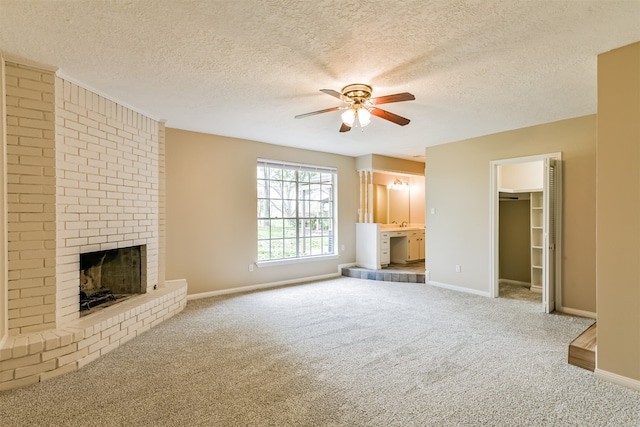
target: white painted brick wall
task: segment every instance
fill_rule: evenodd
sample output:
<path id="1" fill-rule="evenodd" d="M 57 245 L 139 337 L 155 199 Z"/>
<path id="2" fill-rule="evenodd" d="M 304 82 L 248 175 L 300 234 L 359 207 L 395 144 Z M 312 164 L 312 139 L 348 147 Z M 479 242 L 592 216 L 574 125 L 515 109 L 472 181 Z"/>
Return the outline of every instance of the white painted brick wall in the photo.
<path id="1" fill-rule="evenodd" d="M 164 125 L 61 78 L 56 78 L 56 213 L 58 218 L 56 231 L 57 263 L 57 324 L 64 324 L 78 317 L 79 293 L 79 254 L 83 253 L 146 244 L 147 289 L 151 289 L 159 283 L 160 166 L 164 159 Z"/>
<path id="2" fill-rule="evenodd" d="M 54 328 L 56 319 L 55 310 L 55 258 L 56 254 L 55 235 L 55 121 L 54 73 L 10 62 L 5 63 L 7 139 L 7 180 L 8 282 L 8 327 L 10 335 L 14 335 Z"/>
<path id="3" fill-rule="evenodd" d="M 7 144 L 7 163 L 8 305 L 8 327 L 10 336 L 55 328 L 78 317 L 79 253 L 146 244 L 147 271 L 145 275 L 148 290 L 160 283 L 161 257 L 160 242 L 160 220 L 164 221 L 163 169 L 164 161 L 164 125 L 79 86 L 55 76 L 53 72 L 10 62 L 5 65 Z"/>

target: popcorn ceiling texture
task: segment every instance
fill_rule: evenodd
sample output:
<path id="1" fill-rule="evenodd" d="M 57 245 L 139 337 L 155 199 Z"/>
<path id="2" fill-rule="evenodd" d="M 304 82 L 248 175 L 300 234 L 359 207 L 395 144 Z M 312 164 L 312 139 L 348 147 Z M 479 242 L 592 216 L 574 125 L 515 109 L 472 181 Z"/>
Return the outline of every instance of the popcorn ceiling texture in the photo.
<path id="1" fill-rule="evenodd" d="M 406 157 L 424 153 L 424 147 L 480 135 L 596 113 L 596 55 L 640 40 L 640 1 L 447 0 L 390 2 L 375 0 L 264 1 L 148 0 L 113 2 L 0 0 L 0 46 L 5 54 L 61 68 L 63 74 L 133 106 L 151 116 L 167 120 L 167 126 L 350 155 L 379 154 Z M 292 116 L 341 104 L 318 90 L 324 88 L 340 90 L 344 85 L 359 82 L 372 84 L 375 97 L 408 90 L 417 96 L 415 101 L 392 104 L 385 108 L 413 120 L 404 128 L 376 118 L 364 132 L 338 133 L 339 115 L 333 112 L 295 121 Z"/>

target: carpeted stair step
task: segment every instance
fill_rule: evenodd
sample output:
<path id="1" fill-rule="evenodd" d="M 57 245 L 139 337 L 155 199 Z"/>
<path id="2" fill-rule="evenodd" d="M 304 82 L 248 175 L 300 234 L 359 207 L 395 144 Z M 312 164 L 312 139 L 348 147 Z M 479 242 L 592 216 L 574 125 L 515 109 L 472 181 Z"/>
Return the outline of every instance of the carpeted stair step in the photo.
<path id="1" fill-rule="evenodd" d="M 595 365 L 597 344 L 596 323 L 594 323 L 569 344 L 568 363 L 591 371 L 595 371 Z"/>

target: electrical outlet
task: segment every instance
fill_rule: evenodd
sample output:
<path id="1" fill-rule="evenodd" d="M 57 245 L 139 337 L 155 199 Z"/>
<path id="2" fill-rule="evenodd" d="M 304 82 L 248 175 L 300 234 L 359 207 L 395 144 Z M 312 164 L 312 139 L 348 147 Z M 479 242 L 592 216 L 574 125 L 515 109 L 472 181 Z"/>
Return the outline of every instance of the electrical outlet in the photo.
<path id="1" fill-rule="evenodd" d="M 341 246 L 341 251 L 345 251 L 345 246 L 343 243 Z"/>
<path id="2" fill-rule="evenodd" d="M 252 263 L 248 265 L 248 268 L 249 272 L 253 272 L 254 268 L 254 264 Z"/>
<path id="3" fill-rule="evenodd" d="M 456 265 L 455 268 L 457 273 L 460 273 L 461 271 L 461 265 Z"/>

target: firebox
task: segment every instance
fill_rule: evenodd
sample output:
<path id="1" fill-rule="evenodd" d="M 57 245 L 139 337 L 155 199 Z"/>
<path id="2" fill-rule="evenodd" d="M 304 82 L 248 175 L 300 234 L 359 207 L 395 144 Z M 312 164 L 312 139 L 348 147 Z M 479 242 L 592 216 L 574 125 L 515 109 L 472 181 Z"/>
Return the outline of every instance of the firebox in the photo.
<path id="1" fill-rule="evenodd" d="M 80 316 L 86 315 L 98 308 L 103 308 L 123 300 L 134 295 L 146 292 L 146 269 L 143 265 L 145 260 L 145 245 L 80 254 Z"/>

